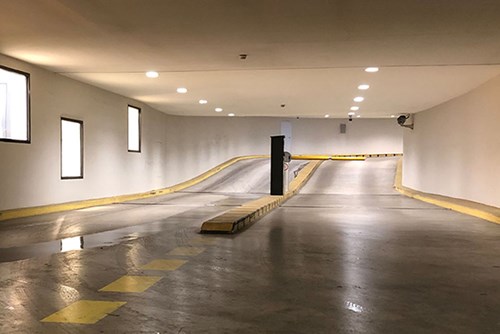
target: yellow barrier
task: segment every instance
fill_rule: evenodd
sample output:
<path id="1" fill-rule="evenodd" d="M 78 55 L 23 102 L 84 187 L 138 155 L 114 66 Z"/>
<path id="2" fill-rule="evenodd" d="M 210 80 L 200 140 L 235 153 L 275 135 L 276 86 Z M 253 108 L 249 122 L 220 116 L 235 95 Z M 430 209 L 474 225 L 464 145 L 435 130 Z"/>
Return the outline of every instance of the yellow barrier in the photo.
<path id="1" fill-rule="evenodd" d="M 332 155 L 292 155 L 292 160 L 365 160 L 366 158 L 383 157 L 393 157 L 402 156 L 402 153 L 381 153 L 379 154 L 354 154 Z"/>
<path id="2" fill-rule="evenodd" d="M 319 155 L 293 155 L 291 156 L 292 160 L 365 160 L 365 156 L 339 156 Z"/>

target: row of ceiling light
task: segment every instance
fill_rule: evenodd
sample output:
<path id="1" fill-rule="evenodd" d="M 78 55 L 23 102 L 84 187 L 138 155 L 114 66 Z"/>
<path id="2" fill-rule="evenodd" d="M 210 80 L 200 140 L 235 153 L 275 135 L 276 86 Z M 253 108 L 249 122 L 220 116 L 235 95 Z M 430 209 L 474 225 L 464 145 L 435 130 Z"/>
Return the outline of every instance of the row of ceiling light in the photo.
<path id="1" fill-rule="evenodd" d="M 352 117 L 356 115 L 356 111 L 357 111 L 361 108 L 357 105 L 354 105 L 350 107 L 350 111 L 351 110 L 348 114 L 349 118 L 352 119 Z M 375 73 L 379 71 L 379 67 L 367 67 L 366 69 L 365 67 L 365 72 L 371 73 Z M 362 91 L 367 90 L 370 88 L 370 84 L 359 84 L 357 88 Z M 360 103 L 364 101 L 364 97 L 362 96 L 357 96 L 353 98 L 353 102 Z M 323 117 L 328 118 L 331 116 L 327 114 Z M 356 117 L 359 118 L 362 116 L 358 114 Z"/>
<path id="2" fill-rule="evenodd" d="M 360 107 L 358 105 L 354 105 L 350 107 L 350 111 L 351 110 L 348 114 L 349 118 L 351 118 L 356 115 L 356 111 L 359 111 Z M 367 67 L 366 69 L 365 67 L 365 72 L 371 73 L 375 73 L 379 71 L 379 67 Z M 358 89 L 362 91 L 364 90 L 368 90 L 371 86 L 368 84 L 360 84 L 359 86 L 358 84 Z M 364 101 L 364 97 L 362 96 L 357 96 L 353 98 L 353 102 L 360 103 Z M 359 114 L 355 117 L 359 118 L 362 116 Z"/>
<path id="3" fill-rule="evenodd" d="M 352 118 L 360 108 L 357 104 L 350 107 L 350 111 L 348 114 L 349 118 Z M 159 78 L 159 73 L 155 71 L 149 71 L 145 73 L 148 78 Z M 379 67 L 366 67 L 365 72 L 371 73 L 375 73 L 379 71 Z M 368 84 L 361 84 L 357 86 L 359 90 L 368 90 L 371 86 Z M 176 88 L 177 93 L 184 94 L 188 92 L 187 88 L 183 87 Z M 364 101 L 364 96 L 357 96 L 352 100 L 357 103 L 360 103 Z M 198 102 L 203 105 L 208 103 L 208 101 L 204 99 L 200 99 Z M 220 107 L 216 107 L 214 112 L 221 112 L 224 110 Z M 235 113 L 229 113 L 228 116 L 235 116 Z M 323 117 L 328 118 L 331 116 L 327 114 Z M 359 118 L 362 116 L 358 114 L 356 117 Z M 395 117 L 393 114 L 391 117 Z"/>
<path id="4" fill-rule="evenodd" d="M 159 77 L 159 73 L 155 71 L 147 71 L 145 75 L 149 78 L 157 78 Z M 183 87 L 180 87 L 176 89 L 176 92 L 180 94 L 184 94 L 188 92 L 187 88 Z M 197 102 L 202 105 L 203 105 L 208 103 L 209 102 L 205 99 L 201 99 Z M 214 110 L 219 113 L 223 111 L 223 108 L 217 107 Z M 232 117 L 236 115 L 234 113 L 230 113 L 229 112 L 228 116 Z"/>

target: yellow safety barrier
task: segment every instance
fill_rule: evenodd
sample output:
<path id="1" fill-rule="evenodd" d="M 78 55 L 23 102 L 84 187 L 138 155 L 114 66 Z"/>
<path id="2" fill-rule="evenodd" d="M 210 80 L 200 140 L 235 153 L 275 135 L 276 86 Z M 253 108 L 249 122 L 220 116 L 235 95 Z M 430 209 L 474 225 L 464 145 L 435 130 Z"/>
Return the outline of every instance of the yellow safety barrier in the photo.
<path id="1" fill-rule="evenodd" d="M 293 160 L 365 160 L 365 156 L 341 156 L 321 155 L 292 155 L 291 158 Z"/>
<path id="2" fill-rule="evenodd" d="M 298 160 L 365 160 L 366 158 L 383 157 L 393 157 L 402 156 L 402 153 L 379 153 L 375 154 L 349 154 L 335 155 L 336 154 L 329 155 L 292 155 L 291 159 Z"/>

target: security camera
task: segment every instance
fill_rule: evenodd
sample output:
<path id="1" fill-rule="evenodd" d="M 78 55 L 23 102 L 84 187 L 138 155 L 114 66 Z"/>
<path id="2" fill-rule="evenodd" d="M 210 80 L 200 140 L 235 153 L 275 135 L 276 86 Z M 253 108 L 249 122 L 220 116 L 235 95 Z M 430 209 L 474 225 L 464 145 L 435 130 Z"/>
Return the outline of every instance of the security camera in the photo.
<path id="1" fill-rule="evenodd" d="M 349 115 L 349 120 L 351 123 L 352 119 L 352 115 Z"/>
<path id="2" fill-rule="evenodd" d="M 409 118 L 405 115 L 400 115 L 397 119 L 398 124 L 401 126 L 403 126 L 406 121 Z"/>
<path id="3" fill-rule="evenodd" d="M 397 117 L 397 122 L 400 126 L 405 127 L 412 129 L 413 129 L 414 126 L 412 122 L 412 124 L 406 124 L 406 123 L 411 117 L 411 115 L 409 114 L 403 114 Z"/>

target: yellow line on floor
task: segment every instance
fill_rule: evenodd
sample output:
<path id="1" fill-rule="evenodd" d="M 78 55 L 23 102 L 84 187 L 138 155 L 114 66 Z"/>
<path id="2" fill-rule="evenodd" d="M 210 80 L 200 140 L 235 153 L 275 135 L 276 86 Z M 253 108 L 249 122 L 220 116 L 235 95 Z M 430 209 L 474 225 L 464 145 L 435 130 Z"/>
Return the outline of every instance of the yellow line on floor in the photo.
<path id="1" fill-rule="evenodd" d="M 159 276 L 136 276 L 126 275 L 100 289 L 99 291 L 104 292 L 121 292 L 128 293 L 139 292 L 143 292 L 159 281 L 163 277 Z"/>
<path id="2" fill-rule="evenodd" d="M 174 259 L 156 259 L 142 266 L 141 269 L 146 270 L 172 271 L 177 269 L 186 263 L 188 262 L 184 260 Z"/>
<path id="3" fill-rule="evenodd" d="M 67 323 L 84 324 L 94 324 L 127 303 L 126 302 L 106 301 L 80 300 L 41 320 L 43 322 Z"/>
<path id="4" fill-rule="evenodd" d="M 201 254 L 205 249 L 206 248 L 198 247 L 178 247 L 171 250 L 168 254 L 168 255 L 175 256 L 195 256 Z"/>

